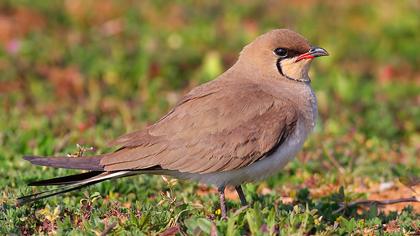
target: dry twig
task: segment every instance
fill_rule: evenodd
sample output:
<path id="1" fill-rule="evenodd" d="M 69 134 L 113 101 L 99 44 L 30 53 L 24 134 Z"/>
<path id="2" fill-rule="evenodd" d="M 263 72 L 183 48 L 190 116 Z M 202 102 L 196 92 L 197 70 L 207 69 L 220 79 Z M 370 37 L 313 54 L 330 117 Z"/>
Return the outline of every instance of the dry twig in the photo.
<path id="1" fill-rule="evenodd" d="M 115 221 L 114 223 L 107 225 L 104 230 L 100 235 L 100 236 L 104 236 L 108 235 L 117 224 Z"/>
<path id="2" fill-rule="evenodd" d="M 78 151 L 74 153 L 70 154 L 67 154 L 68 157 L 82 157 L 85 153 L 85 152 L 89 151 L 93 151 L 94 149 L 94 147 L 85 147 L 79 144 L 76 144 L 78 149 Z"/>
<path id="3" fill-rule="evenodd" d="M 346 209 L 347 208 L 359 205 L 370 205 L 374 204 L 379 205 L 387 205 L 399 203 L 410 202 L 420 202 L 420 199 L 414 196 L 413 196 L 409 198 L 404 198 L 385 200 L 361 200 L 348 203 L 343 203 L 341 207 L 332 213 L 336 214 Z"/>

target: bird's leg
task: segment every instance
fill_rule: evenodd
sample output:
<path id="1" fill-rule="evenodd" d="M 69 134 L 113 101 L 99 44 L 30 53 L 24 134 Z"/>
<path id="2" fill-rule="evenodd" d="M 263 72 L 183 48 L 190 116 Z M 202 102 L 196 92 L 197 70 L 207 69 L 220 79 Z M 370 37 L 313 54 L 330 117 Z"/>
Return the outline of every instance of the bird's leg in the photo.
<path id="1" fill-rule="evenodd" d="M 240 199 L 242 207 L 243 206 L 247 206 L 248 204 L 247 202 L 241 186 L 242 185 L 237 185 L 239 186 L 235 186 L 235 189 Z"/>
<path id="2" fill-rule="evenodd" d="M 225 186 L 220 186 L 218 189 L 220 200 L 220 206 L 222 219 L 227 219 L 227 211 L 225 199 L 225 195 L 224 190 L 225 192 Z"/>

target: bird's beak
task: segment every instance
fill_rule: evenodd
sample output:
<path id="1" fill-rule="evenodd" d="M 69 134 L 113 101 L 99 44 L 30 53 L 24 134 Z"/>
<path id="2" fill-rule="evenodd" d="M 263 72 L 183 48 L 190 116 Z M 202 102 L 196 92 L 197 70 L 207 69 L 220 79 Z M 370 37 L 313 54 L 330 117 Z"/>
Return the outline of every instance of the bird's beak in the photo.
<path id="1" fill-rule="evenodd" d="M 309 51 L 298 56 L 295 62 L 302 61 L 300 60 L 307 59 L 312 59 L 316 57 L 324 56 L 328 56 L 329 55 L 327 51 L 325 49 L 318 47 L 311 47 L 311 49 Z"/>

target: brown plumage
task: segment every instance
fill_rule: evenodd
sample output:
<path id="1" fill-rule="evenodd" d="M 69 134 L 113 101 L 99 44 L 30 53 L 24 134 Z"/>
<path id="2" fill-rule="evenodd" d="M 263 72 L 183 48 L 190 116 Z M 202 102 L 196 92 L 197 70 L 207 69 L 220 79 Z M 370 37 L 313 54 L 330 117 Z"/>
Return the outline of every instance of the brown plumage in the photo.
<path id="1" fill-rule="evenodd" d="M 123 135 L 110 143 L 117 151 L 98 156 L 78 158 L 69 158 L 65 157 L 55 158 L 25 157 L 32 164 L 95 171 L 95 173 L 37 182 L 44 185 L 63 184 L 68 188 L 81 187 L 108 179 L 142 173 L 165 174 L 180 178 L 196 179 L 204 182 L 216 184 L 222 193 L 225 185 L 232 184 L 238 186 L 237 191 L 241 194 L 240 183 L 259 179 L 281 168 L 300 148 L 314 124 L 316 116 L 316 101 L 311 89 L 307 72 L 312 58 L 327 55 L 326 51 L 320 48 L 311 47 L 303 37 L 291 30 L 273 30 L 259 37 L 243 49 L 237 62 L 231 68 L 214 80 L 193 89 L 170 111 L 154 124 L 142 130 Z M 32 201 L 34 197 L 20 198 L 21 203 Z M 224 204 L 221 211 L 225 213 Z M 243 204 L 245 198 L 241 196 Z"/>
<path id="2" fill-rule="evenodd" d="M 232 170 L 246 166 L 258 160 L 275 147 L 291 133 L 297 118 L 297 112 L 292 105 L 293 102 L 286 99 L 281 100 L 274 97 L 253 81 L 244 81 L 238 84 L 231 80 L 217 80 L 213 83 L 208 84 L 198 93 L 183 101 L 173 110 L 169 114 L 153 125 L 144 130 L 128 134 L 114 141 L 113 144 L 123 146 L 120 150 L 101 159 L 100 164 L 107 171 L 114 171 L 132 169 L 141 169 L 158 166 L 164 169 L 195 173 L 205 173 Z M 226 162 L 225 166 L 217 164 L 221 162 Z M 257 96 L 249 96 L 253 93 Z"/>

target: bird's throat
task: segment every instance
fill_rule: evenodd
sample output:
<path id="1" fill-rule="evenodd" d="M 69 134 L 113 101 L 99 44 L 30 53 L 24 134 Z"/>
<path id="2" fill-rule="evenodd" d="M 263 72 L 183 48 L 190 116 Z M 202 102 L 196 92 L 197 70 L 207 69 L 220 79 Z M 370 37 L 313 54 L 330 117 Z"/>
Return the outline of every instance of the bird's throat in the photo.
<path id="1" fill-rule="evenodd" d="M 309 76 L 308 74 L 311 63 L 312 60 L 304 60 L 297 62 L 292 58 L 291 59 L 287 59 L 279 60 L 277 63 L 277 67 L 279 71 L 279 73 L 289 79 L 301 82 L 309 82 L 310 80 Z"/>

